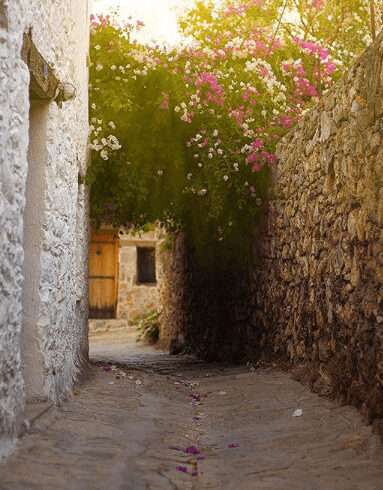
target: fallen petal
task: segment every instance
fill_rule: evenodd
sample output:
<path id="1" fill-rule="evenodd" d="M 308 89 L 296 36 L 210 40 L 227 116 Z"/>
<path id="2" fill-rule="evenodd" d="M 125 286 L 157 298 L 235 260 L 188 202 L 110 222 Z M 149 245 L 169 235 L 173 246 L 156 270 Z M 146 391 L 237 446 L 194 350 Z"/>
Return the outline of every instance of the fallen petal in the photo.
<path id="1" fill-rule="evenodd" d="M 201 451 L 195 446 L 191 446 L 187 448 L 186 447 L 185 452 L 186 454 L 190 454 L 195 455 L 200 454 Z"/>

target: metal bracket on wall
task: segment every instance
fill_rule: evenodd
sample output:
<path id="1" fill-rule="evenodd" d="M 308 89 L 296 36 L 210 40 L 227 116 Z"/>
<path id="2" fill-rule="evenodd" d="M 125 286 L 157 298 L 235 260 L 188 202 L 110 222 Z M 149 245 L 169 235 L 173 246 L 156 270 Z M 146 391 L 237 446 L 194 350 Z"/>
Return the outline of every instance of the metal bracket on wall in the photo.
<path id="1" fill-rule="evenodd" d="M 31 32 L 24 33 L 24 37 L 22 51 L 22 58 L 29 68 L 31 78 L 30 85 L 30 89 L 31 99 L 46 100 L 54 100 L 57 95 L 57 91 L 60 84 L 51 67 L 41 54 L 33 42 Z"/>

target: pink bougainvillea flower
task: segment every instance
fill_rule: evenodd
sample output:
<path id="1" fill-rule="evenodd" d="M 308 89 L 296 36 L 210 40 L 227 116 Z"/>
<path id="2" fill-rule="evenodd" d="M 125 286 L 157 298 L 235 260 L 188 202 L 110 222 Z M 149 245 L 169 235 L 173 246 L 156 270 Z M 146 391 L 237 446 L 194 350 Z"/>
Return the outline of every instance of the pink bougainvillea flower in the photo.
<path id="1" fill-rule="evenodd" d="M 246 160 L 247 163 L 251 163 L 258 162 L 260 160 L 261 156 L 259 153 L 255 152 L 254 152 L 249 155 L 248 156 Z"/>
<path id="2" fill-rule="evenodd" d="M 319 10 L 323 8 L 324 6 L 324 2 L 325 4 L 324 0 L 313 0 L 312 2 L 312 6 L 317 10 Z"/>
<path id="3" fill-rule="evenodd" d="M 283 127 L 288 128 L 290 128 L 292 126 L 293 122 L 292 118 L 289 116 L 284 115 L 286 116 L 280 116 L 280 123 Z"/>
<path id="4" fill-rule="evenodd" d="M 168 110 L 169 108 L 170 102 L 170 98 L 168 94 L 164 93 L 163 94 L 163 99 L 161 103 L 160 108 L 164 110 Z"/>
<path id="5" fill-rule="evenodd" d="M 329 50 L 326 48 L 319 48 L 319 55 L 322 61 L 323 60 L 324 60 L 328 58 L 329 54 Z"/>
<path id="6" fill-rule="evenodd" d="M 137 20 L 136 24 L 136 28 L 137 30 L 141 30 L 144 26 L 145 28 L 145 23 L 143 21 L 139 20 Z"/>
<path id="7" fill-rule="evenodd" d="M 257 150 L 258 149 L 262 148 L 264 145 L 263 141 L 259 138 L 256 138 L 252 144 L 253 149 Z"/>
<path id="8" fill-rule="evenodd" d="M 226 447 L 231 448 L 239 448 L 240 446 L 240 444 L 238 443 L 231 443 Z"/>
<path id="9" fill-rule="evenodd" d="M 188 473 L 188 470 L 186 466 L 178 466 L 177 465 L 176 470 L 183 473 Z"/>
<path id="10" fill-rule="evenodd" d="M 324 67 L 325 71 L 328 75 L 332 75 L 335 72 L 337 67 L 335 63 L 333 62 L 328 62 L 324 64 Z"/>

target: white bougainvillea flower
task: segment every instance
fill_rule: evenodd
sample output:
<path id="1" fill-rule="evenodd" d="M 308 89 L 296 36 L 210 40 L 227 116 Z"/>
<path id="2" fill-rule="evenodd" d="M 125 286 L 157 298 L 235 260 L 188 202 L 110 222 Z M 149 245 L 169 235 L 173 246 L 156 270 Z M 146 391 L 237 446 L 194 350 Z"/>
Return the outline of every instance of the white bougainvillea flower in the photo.
<path id="1" fill-rule="evenodd" d="M 102 149 L 100 153 L 100 157 L 104 160 L 109 160 L 109 156 L 108 153 L 106 149 Z"/>

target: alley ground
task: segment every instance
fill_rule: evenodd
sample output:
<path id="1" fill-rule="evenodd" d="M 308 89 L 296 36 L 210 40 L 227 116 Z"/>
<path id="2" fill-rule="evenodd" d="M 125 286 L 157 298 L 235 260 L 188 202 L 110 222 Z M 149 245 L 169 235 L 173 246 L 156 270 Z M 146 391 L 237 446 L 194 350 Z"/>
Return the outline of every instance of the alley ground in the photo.
<path id="1" fill-rule="evenodd" d="M 0 490 L 7 490 L 121 490 L 200 489 L 273 490 L 383 490 L 383 449 L 369 427 L 365 425 L 356 410 L 338 405 L 311 393 L 287 374 L 273 369 L 250 370 L 247 366 L 237 367 L 199 363 L 188 357 L 172 357 L 148 347 L 136 346 L 133 333 L 128 336 L 116 333 L 112 339 L 101 335 L 92 344 L 92 357 L 100 364 L 92 366 L 88 377 L 77 390 L 73 398 L 58 409 L 52 409 L 37 419 L 19 444 L 19 448 L 5 465 L 0 465 Z M 292 416 L 297 409 L 304 411 L 301 416 Z"/>

